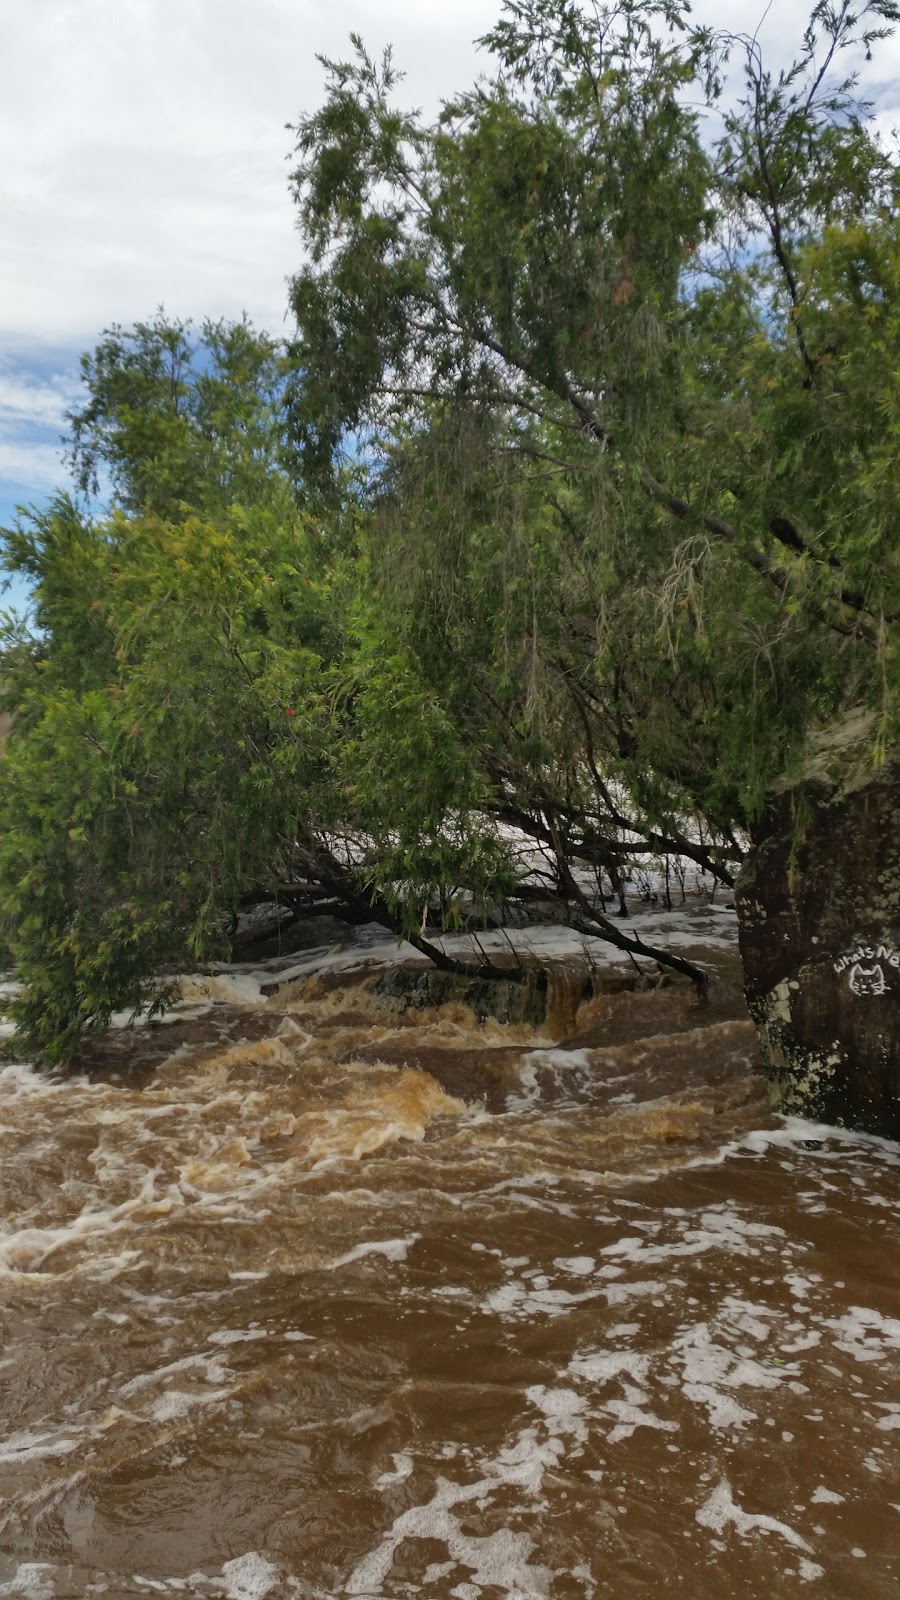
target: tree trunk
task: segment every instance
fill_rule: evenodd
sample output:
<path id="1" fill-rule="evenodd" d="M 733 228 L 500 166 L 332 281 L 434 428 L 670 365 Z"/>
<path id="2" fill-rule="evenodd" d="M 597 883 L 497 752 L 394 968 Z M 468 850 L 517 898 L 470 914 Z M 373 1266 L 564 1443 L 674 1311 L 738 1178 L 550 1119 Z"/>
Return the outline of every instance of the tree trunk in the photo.
<path id="1" fill-rule="evenodd" d="M 735 892 L 747 999 L 760 1036 L 776 1108 L 784 1112 L 900 1139 L 900 763 L 874 767 L 871 759 L 873 718 L 857 712 L 815 739 L 800 770 L 780 785 L 765 823 L 758 830 Z"/>

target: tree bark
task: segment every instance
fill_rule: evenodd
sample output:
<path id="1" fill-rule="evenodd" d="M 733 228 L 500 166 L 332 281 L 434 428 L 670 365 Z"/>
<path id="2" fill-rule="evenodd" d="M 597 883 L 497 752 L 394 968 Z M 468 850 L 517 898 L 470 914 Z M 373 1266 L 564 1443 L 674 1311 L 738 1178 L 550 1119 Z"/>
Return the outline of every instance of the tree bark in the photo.
<path id="1" fill-rule="evenodd" d="M 765 822 L 758 829 L 735 892 L 747 999 L 760 1036 L 775 1108 L 787 1113 L 900 1139 L 900 762 L 872 765 L 873 717 L 858 711 L 816 738 L 796 774 L 781 783 Z"/>

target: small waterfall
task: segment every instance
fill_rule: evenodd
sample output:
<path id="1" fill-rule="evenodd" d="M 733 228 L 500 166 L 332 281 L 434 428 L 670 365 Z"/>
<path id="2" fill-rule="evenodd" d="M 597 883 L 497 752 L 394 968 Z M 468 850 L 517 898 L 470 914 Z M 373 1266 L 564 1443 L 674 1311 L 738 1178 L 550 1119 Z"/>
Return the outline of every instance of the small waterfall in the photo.
<path id="1" fill-rule="evenodd" d="M 545 1027 L 554 1039 L 562 1039 L 573 1030 L 579 1008 L 592 991 L 592 982 L 590 970 L 582 963 L 569 962 L 556 964 L 547 968 L 548 991 Z"/>

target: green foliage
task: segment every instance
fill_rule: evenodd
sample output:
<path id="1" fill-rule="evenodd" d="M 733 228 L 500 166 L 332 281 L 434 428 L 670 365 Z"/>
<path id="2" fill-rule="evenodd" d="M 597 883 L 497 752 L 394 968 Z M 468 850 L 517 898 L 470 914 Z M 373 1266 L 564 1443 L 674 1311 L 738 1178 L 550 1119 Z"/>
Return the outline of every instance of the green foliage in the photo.
<path id="1" fill-rule="evenodd" d="M 233 504 L 249 505 L 271 496 L 282 437 L 280 406 L 284 377 L 280 346 L 248 323 L 204 322 L 198 337 L 192 337 L 191 324 L 167 319 L 161 310 L 151 322 L 126 330 L 113 325 L 93 353 L 82 356 L 82 379 L 88 391 L 87 403 L 66 416 L 70 427 L 69 461 L 77 487 L 85 494 L 96 493 L 108 479 L 117 503 L 131 512 L 176 516 L 185 508 L 211 515 Z"/>
<path id="2" fill-rule="evenodd" d="M 26 985 L 16 1013 L 28 1046 L 62 1060 L 117 1010 L 164 1003 L 177 970 L 226 950 L 234 911 L 249 898 L 314 888 L 421 941 L 429 918 L 454 927 L 517 888 L 508 828 L 522 829 L 544 850 L 548 876 L 572 900 L 572 860 L 589 861 L 615 888 L 627 853 L 684 850 L 718 871 L 811 731 L 852 706 L 872 709 L 875 755 L 895 737 L 900 696 L 897 482 L 900 267 L 896 169 L 855 98 L 854 61 L 898 21 L 896 0 L 817 3 L 792 66 L 773 74 L 752 41 L 693 26 L 685 0 L 510 0 L 486 40 L 494 74 L 446 106 L 434 125 L 398 108 L 391 55 L 329 63 L 325 103 L 298 125 L 294 187 L 306 257 L 291 289 L 299 332 L 287 351 L 245 323 L 189 326 L 164 318 L 109 332 L 83 366 L 87 401 L 71 414 L 70 460 L 78 490 L 111 495 L 109 514 L 90 519 L 64 496 L 3 534 L 3 561 L 35 586 L 31 628 L 8 618 L 2 640 L 3 704 L 14 711 L 0 794 L 0 933 Z"/>
<path id="3" fill-rule="evenodd" d="M 244 887 L 270 882 L 295 825 L 299 797 L 310 804 L 326 762 L 320 676 L 330 631 L 321 593 L 310 577 L 309 538 L 299 518 L 286 528 L 259 515 L 213 525 L 192 517 L 179 524 L 129 519 L 119 514 L 104 524 L 81 526 L 79 549 L 90 550 L 92 586 L 83 590 L 73 616 L 87 615 L 98 635 L 85 646 L 83 629 L 54 614 L 52 635 L 36 638 L 30 660 L 18 660 L 9 687 L 15 703 L 15 727 L 6 749 L 0 815 L 0 909 L 27 990 L 17 1014 L 29 1042 L 52 1059 L 67 1056 L 85 1029 L 103 1028 L 114 1009 L 134 1009 L 166 992 L 155 976 L 162 970 L 227 952 L 227 925 Z M 39 598 L 69 571 L 75 514 L 65 505 L 45 519 Z M 80 678 L 69 678 L 75 638 L 83 651 Z"/>
<path id="4" fill-rule="evenodd" d="M 82 489 L 108 477 L 119 504 L 105 519 L 89 520 L 64 496 L 4 534 L 4 565 L 27 574 L 32 584 L 31 626 L 8 619 L 3 642 L 4 703 L 15 716 L 4 754 L 0 817 L 0 925 L 25 987 L 16 1012 L 26 1042 L 49 1059 L 66 1059 L 85 1032 L 103 1028 L 113 1011 L 164 1002 L 170 984 L 165 972 L 228 949 L 227 931 L 242 891 L 277 880 L 300 805 L 312 804 L 326 761 L 324 677 L 339 645 L 340 621 L 331 614 L 316 522 L 299 514 L 279 462 L 278 355 L 273 342 L 240 324 L 206 324 L 198 341 L 160 315 L 152 324 L 111 332 L 84 365 L 88 402 L 72 419 L 72 458 Z"/>
<path id="5" fill-rule="evenodd" d="M 282 468 L 266 369 L 249 360 L 246 382 L 219 385 L 213 411 L 209 376 L 194 353 L 183 360 L 177 411 L 160 401 L 155 376 L 141 387 L 160 344 L 170 349 L 172 329 L 139 327 L 85 366 L 90 386 L 78 448 L 87 460 L 85 417 L 90 417 L 94 468 L 111 471 L 122 501 L 106 518 L 88 519 L 64 495 L 4 533 L 4 562 L 32 580 L 31 626 L 8 618 L 3 636 L 3 703 L 15 716 L 4 754 L 0 814 L 0 934 L 24 986 L 13 1008 L 22 1042 L 47 1060 L 67 1060 L 86 1034 L 105 1028 L 111 1015 L 165 1005 L 178 970 L 229 952 L 229 929 L 243 898 L 283 896 L 315 884 L 416 937 L 429 902 L 442 896 L 449 922 L 460 920 L 458 885 L 477 900 L 503 881 L 501 856 L 471 819 L 475 792 L 463 748 L 410 669 L 374 636 L 359 596 L 355 553 L 358 517 L 351 502 L 327 524 L 297 506 Z M 251 336 L 244 324 L 215 331 L 222 349 L 246 348 Z M 270 346 L 252 336 L 257 356 Z"/>
<path id="6" fill-rule="evenodd" d="M 512 0 L 485 41 L 497 70 L 428 125 L 395 109 L 396 75 L 365 58 L 333 65 L 325 107 L 299 123 L 295 185 L 310 256 L 292 286 L 301 335 L 292 352 L 304 381 L 292 396 L 291 426 L 308 476 L 327 476 L 350 429 L 365 440 L 377 529 L 370 564 L 385 629 L 405 637 L 425 680 L 464 737 L 497 804 L 608 824 L 607 780 L 618 778 L 649 822 L 668 827 L 694 807 L 725 834 L 760 817 L 769 787 L 813 725 L 860 701 L 878 708 L 882 738 L 895 721 L 897 252 L 896 167 L 874 138 L 855 94 L 854 59 L 875 49 L 900 15 L 894 0 L 816 5 L 792 65 L 773 74 L 755 43 L 694 26 L 681 0 L 585 7 L 572 0 Z"/>

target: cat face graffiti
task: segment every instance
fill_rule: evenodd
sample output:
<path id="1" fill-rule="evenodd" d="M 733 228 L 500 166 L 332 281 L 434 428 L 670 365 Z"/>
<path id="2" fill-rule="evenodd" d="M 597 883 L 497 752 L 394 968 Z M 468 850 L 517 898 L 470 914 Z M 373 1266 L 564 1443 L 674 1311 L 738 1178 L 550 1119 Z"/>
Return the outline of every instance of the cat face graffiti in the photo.
<path id="1" fill-rule="evenodd" d="M 888 989 L 883 970 L 880 964 L 864 967 L 859 962 L 852 966 L 849 976 L 849 986 L 852 992 L 859 996 L 884 994 Z"/>

